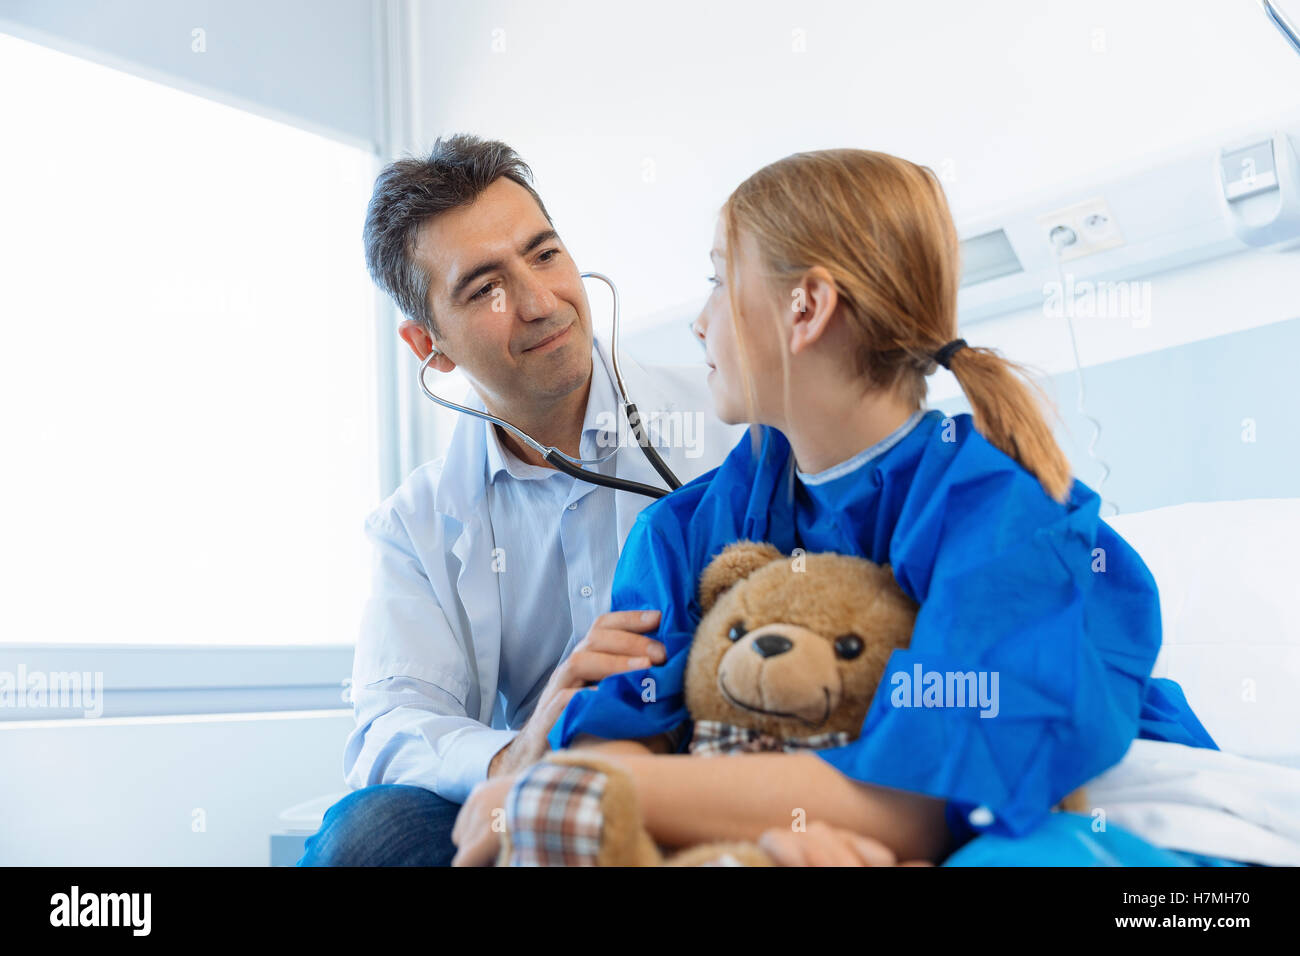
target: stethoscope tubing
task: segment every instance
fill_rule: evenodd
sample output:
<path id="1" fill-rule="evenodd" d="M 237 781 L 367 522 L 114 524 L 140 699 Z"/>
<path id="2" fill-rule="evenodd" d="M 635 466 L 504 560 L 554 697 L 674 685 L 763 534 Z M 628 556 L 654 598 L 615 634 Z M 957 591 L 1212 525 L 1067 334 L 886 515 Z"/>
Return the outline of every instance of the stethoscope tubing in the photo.
<path id="1" fill-rule="evenodd" d="M 426 384 L 425 375 L 429 364 L 439 353 L 434 349 L 420 364 L 418 378 L 420 388 L 429 399 L 446 408 L 476 417 L 505 429 L 534 450 L 558 470 L 573 477 L 593 484 L 643 495 L 657 499 L 680 487 L 681 483 L 651 443 L 636 405 L 629 399 L 618 361 L 618 339 L 620 320 L 618 291 L 612 280 L 606 275 L 595 272 L 581 273 L 580 278 L 594 278 L 604 282 L 610 288 L 613 299 L 611 346 L 611 357 L 616 384 L 623 404 L 624 414 L 643 454 L 668 485 L 667 489 L 588 470 L 581 465 L 600 463 L 572 458 L 553 446 L 545 446 L 511 423 L 482 410 L 475 409 L 443 398 L 435 394 Z"/>

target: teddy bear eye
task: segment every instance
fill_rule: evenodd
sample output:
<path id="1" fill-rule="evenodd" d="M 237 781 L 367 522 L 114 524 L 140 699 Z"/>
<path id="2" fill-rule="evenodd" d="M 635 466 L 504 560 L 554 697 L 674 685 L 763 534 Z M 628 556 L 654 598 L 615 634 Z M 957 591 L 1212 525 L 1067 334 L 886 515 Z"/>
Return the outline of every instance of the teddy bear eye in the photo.
<path id="1" fill-rule="evenodd" d="M 840 659 L 850 660 L 859 656 L 864 648 L 864 643 L 858 635 L 850 633 L 837 637 L 834 642 L 835 653 Z"/>
<path id="2" fill-rule="evenodd" d="M 736 622 L 731 627 L 728 633 L 728 639 L 734 642 L 744 637 L 747 631 L 742 623 Z"/>

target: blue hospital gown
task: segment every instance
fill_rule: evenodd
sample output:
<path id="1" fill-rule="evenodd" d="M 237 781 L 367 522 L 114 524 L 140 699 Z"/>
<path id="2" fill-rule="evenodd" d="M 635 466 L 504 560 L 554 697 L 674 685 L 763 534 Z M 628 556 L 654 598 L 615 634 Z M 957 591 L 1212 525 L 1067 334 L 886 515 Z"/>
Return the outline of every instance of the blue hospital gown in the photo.
<path id="1" fill-rule="evenodd" d="M 887 440 L 851 460 L 862 464 L 806 484 L 795 472 L 788 439 L 764 425 L 757 460 L 747 433 L 720 466 L 641 511 L 615 570 L 612 610 L 656 608 L 663 613 L 655 637 L 667 646 L 666 664 L 607 678 L 574 697 L 551 732 L 551 746 L 564 747 L 581 734 L 623 739 L 666 733 L 688 720 L 683 695 L 684 669 L 693 633 L 701 617 L 696 592 L 698 577 L 711 558 L 736 539 L 770 541 L 783 551 L 834 551 L 890 564 L 902 589 L 920 605 L 909 649 L 894 651 L 857 740 L 817 754 L 850 778 L 947 799 L 947 822 L 959 844 L 982 832 L 1018 838 L 1043 823 L 1056 801 L 1121 759 L 1135 736 L 1218 749 L 1173 681 L 1149 677 L 1162 641 L 1156 582 L 1136 552 L 1099 518 L 1099 497 L 1082 482 L 1074 481 L 1068 506 L 1052 501 L 1035 477 L 976 432 L 970 415 L 917 414 Z M 925 671 L 998 673 L 998 715 L 982 718 L 978 706 L 892 706 L 894 674 L 914 675 L 917 664 Z M 643 701 L 644 678 L 653 677 L 654 700 Z"/>

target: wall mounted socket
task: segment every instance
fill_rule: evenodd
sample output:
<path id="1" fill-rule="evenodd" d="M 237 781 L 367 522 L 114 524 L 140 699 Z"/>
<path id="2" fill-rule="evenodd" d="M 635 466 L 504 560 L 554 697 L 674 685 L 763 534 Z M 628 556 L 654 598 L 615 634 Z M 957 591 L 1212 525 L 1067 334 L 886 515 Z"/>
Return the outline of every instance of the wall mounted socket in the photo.
<path id="1" fill-rule="evenodd" d="M 1099 197 L 1039 217 L 1044 242 L 1052 249 L 1059 249 L 1060 261 L 1069 261 L 1123 245 L 1125 241 L 1106 201 Z"/>

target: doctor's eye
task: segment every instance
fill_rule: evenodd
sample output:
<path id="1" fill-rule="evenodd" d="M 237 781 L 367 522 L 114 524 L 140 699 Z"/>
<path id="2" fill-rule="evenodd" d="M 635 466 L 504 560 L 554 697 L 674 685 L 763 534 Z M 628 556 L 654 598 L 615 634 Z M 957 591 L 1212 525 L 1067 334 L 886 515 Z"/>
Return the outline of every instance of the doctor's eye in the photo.
<path id="1" fill-rule="evenodd" d="M 736 622 L 731 627 L 728 633 L 728 637 L 730 641 L 734 642 L 744 637 L 747 631 L 742 623 Z"/>
<path id="2" fill-rule="evenodd" d="M 864 642 L 858 635 L 850 633 L 837 637 L 833 643 L 836 656 L 847 661 L 859 656 L 864 648 Z"/>

